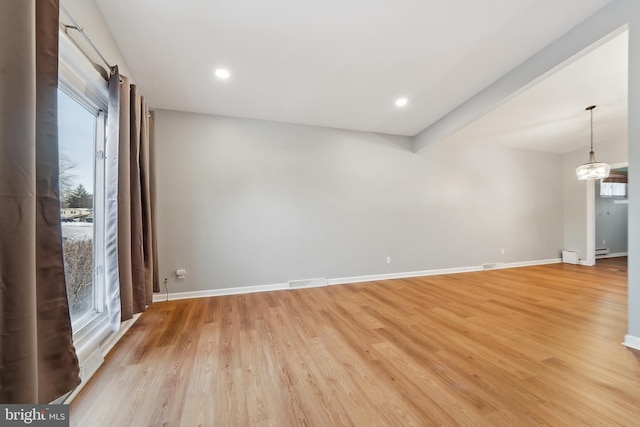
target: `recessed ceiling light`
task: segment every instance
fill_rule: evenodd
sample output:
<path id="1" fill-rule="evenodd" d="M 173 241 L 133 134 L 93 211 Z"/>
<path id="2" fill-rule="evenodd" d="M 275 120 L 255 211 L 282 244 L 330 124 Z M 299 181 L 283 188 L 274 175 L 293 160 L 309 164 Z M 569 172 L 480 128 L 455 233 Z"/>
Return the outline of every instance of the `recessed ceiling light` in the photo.
<path id="1" fill-rule="evenodd" d="M 401 107 L 406 105 L 408 101 L 407 98 L 400 98 L 395 101 L 396 106 Z"/>
<path id="2" fill-rule="evenodd" d="M 218 78 L 222 79 L 226 79 L 229 78 L 230 74 L 228 70 L 221 68 L 217 69 L 216 68 L 215 74 Z"/>

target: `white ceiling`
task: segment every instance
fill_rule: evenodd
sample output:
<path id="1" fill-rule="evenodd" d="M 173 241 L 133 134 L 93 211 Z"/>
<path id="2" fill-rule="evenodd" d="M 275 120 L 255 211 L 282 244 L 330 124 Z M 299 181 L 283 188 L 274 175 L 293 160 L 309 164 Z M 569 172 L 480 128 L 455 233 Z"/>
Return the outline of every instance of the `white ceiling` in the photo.
<path id="1" fill-rule="evenodd" d="M 594 112 L 594 142 L 596 146 L 613 140 L 626 139 L 627 134 L 628 58 L 628 32 L 625 31 L 585 55 L 570 61 L 556 72 L 508 101 L 478 120 L 445 139 L 440 143 L 470 141 L 474 144 L 500 145 L 514 148 L 557 153 L 567 153 L 581 148 L 588 152 L 590 137 L 590 116 L 585 107 L 596 104 Z"/>
<path id="2" fill-rule="evenodd" d="M 152 107 L 160 108 L 403 135 L 414 135 L 493 82 L 612 0 L 239 0 L 96 0 L 139 85 Z M 520 106 L 529 126 L 557 121 L 580 112 L 591 100 L 575 100 L 576 106 L 554 117 L 542 100 L 532 107 Z M 227 67 L 233 75 L 226 82 L 215 79 L 212 72 L 218 67 Z M 395 107 L 394 100 L 403 95 L 410 101 L 404 108 Z M 493 126 L 475 129 L 481 133 L 510 131 Z M 544 140 L 544 130 L 540 130 L 538 140 Z"/>

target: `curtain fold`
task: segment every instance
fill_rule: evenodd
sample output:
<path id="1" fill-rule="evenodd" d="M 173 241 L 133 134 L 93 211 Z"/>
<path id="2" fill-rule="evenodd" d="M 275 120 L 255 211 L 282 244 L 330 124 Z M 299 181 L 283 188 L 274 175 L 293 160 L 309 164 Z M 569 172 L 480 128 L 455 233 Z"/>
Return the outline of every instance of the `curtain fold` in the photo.
<path id="1" fill-rule="evenodd" d="M 151 153 L 153 142 L 150 137 L 153 133 L 150 121 L 150 112 L 136 85 L 131 84 L 126 76 L 119 75 L 117 96 L 118 108 L 109 111 L 110 117 L 118 117 L 117 123 L 110 127 L 108 134 L 118 134 L 117 173 L 118 177 L 117 190 L 117 233 L 120 316 L 121 321 L 131 319 L 134 314 L 143 312 L 152 301 L 152 293 L 154 288 L 159 290 L 157 272 L 157 254 L 155 234 L 155 190 L 153 186 L 153 160 Z"/>
<path id="2" fill-rule="evenodd" d="M 141 104 L 142 108 L 141 114 L 143 118 L 142 122 L 139 159 L 141 190 L 141 207 L 143 234 L 143 251 L 144 267 L 145 289 L 145 300 L 147 305 L 152 303 L 153 291 L 159 291 L 157 276 L 157 266 L 155 260 L 156 255 L 154 232 L 155 228 L 154 215 L 155 210 L 153 206 L 155 198 L 152 195 L 152 185 L 153 177 L 151 167 L 153 163 L 150 151 L 150 146 L 152 139 L 151 131 L 153 123 L 149 109 L 142 98 Z"/>
<path id="3" fill-rule="evenodd" d="M 131 110 L 130 87 L 129 78 L 120 74 L 119 115 L 119 150 L 118 173 L 118 256 L 120 293 L 121 321 L 132 318 L 133 280 L 132 253 L 131 247 L 132 243 L 131 214 L 131 189 L 130 142 L 131 122 L 130 118 Z"/>
<path id="4" fill-rule="evenodd" d="M 0 364 L 0 403 L 49 403 L 69 391 L 80 383 L 78 362 L 73 344 L 64 273 L 58 181 L 57 91 L 58 77 L 58 0 L 6 0 L 0 3 L 0 63 L 5 64 L 0 82 Z"/>
<path id="5" fill-rule="evenodd" d="M 158 260 L 156 232 L 157 228 L 156 199 L 156 183 L 155 179 L 156 175 L 155 164 L 155 113 L 149 110 L 149 143 L 147 152 L 148 154 L 148 173 L 149 195 L 148 204 L 151 228 L 145 237 L 145 241 L 149 241 L 149 245 L 151 249 L 150 269 L 152 273 L 151 282 L 152 292 L 160 292 Z"/>
<path id="6" fill-rule="evenodd" d="M 130 197 L 131 255 L 131 263 L 132 285 L 130 291 L 131 300 L 127 305 L 123 304 L 123 313 L 128 319 L 135 313 L 146 311 L 146 286 L 144 262 L 144 251 L 143 247 L 144 235 L 142 212 L 142 187 L 140 161 L 140 150 L 143 134 L 142 97 L 133 83 L 130 87 L 130 110 L 129 161 Z M 149 123 L 145 116 L 144 120 Z"/>
<path id="7" fill-rule="evenodd" d="M 120 87 L 120 77 L 118 67 L 114 65 L 108 83 L 109 94 L 106 137 L 105 190 L 105 302 L 110 325 L 113 331 L 119 331 L 121 321 L 118 236 L 118 175 L 119 159 Z"/>

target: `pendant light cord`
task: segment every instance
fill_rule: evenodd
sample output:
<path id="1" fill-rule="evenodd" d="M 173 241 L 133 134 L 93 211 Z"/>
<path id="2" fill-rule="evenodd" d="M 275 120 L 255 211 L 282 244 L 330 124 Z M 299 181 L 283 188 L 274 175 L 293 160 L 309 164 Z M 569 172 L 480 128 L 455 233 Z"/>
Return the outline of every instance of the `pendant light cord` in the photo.
<path id="1" fill-rule="evenodd" d="M 595 157 L 594 148 L 593 118 L 593 110 L 597 107 L 593 105 L 586 108 L 585 110 L 590 111 L 590 130 L 591 136 L 590 144 L 589 161 L 576 169 L 576 173 L 578 180 L 593 180 L 606 178 L 609 174 L 610 168 L 609 164 L 597 162 Z"/>
<path id="2" fill-rule="evenodd" d="M 585 108 L 590 111 L 590 128 L 591 136 L 590 134 L 591 140 L 590 144 L 589 163 L 596 163 L 595 155 L 594 150 L 593 126 L 593 111 L 596 107 L 595 105 Z"/>

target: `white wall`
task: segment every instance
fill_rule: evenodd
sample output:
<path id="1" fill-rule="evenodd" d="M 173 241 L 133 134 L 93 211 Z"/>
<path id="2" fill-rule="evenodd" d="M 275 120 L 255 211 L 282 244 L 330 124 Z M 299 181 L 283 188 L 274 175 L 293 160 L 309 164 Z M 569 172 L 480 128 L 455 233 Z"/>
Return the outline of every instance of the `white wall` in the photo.
<path id="1" fill-rule="evenodd" d="M 156 117 L 158 186 L 159 261 L 162 278 L 168 277 L 171 292 L 190 291 L 283 283 L 290 280 L 320 277 L 335 278 L 478 265 L 488 262 L 516 262 L 558 258 L 562 244 L 562 158 L 557 155 L 495 149 L 485 152 L 474 148 L 437 144 L 420 155 L 412 154 L 410 138 L 158 110 Z M 188 272 L 184 281 L 176 282 L 173 270 L 184 267 Z M 392 264 L 386 264 L 386 256 L 392 256 Z"/>
<path id="2" fill-rule="evenodd" d="M 575 169 L 580 165 L 586 162 L 584 150 L 580 150 L 563 155 L 564 206 L 564 249 L 577 252 L 580 259 L 587 260 L 587 220 L 586 216 L 587 208 L 587 183 L 576 179 Z"/>
<path id="3" fill-rule="evenodd" d="M 79 24 L 100 52 L 111 65 L 118 65 L 120 73 L 129 77 L 135 82 L 135 76 L 133 76 L 116 42 L 94 0 L 61 0 L 61 4 L 65 7 Z M 80 35 L 75 31 L 69 29 L 69 34 L 76 42 L 80 43 L 87 54 L 91 55 L 92 60 L 101 66 L 103 65 L 99 58 L 86 44 Z M 66 23 L 70 22 L 61 10 L 60 17 L 61 21 Z"/>

